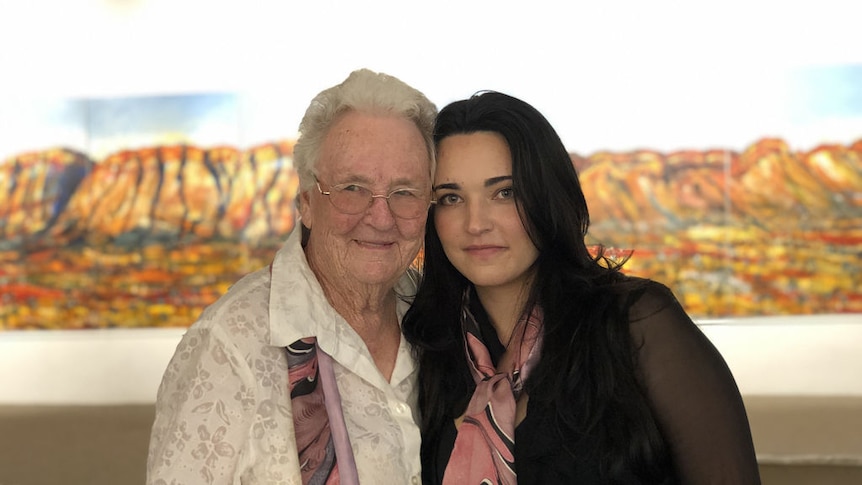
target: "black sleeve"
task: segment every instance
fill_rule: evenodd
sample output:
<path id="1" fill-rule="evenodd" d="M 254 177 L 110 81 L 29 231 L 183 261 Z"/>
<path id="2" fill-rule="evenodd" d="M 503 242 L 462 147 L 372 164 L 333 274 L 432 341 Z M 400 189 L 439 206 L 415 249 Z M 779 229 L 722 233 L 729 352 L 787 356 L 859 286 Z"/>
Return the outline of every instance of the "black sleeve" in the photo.
<path id="1" fill-rule="evenodd" d="M 728 366 L 716 348 L 692 321 L 669 290 L 660 284 L 652 284 L 631 308 L 631 329 L 638 354 L 639 375 L 658 425 L 669 447 L 675 469 L 683 484 L 760 484 L 760 478 L 748 420 L 741 396 Z"/>

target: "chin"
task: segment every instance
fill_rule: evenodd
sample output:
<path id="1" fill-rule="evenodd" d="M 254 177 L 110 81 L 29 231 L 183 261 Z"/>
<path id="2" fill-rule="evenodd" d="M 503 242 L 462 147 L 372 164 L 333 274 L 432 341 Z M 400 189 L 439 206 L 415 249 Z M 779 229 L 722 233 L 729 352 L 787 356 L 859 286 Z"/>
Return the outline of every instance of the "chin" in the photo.
<path id="1" fill-rule="evenodd" d="M 364 284 L 387 284 L 396 281 L 406 270 L 406 268 L 400 270 L 389 265 L 382 267 L 378 265 L 371 264 L 367 264 L 360 267 L 354 268 L 353 274 L 355 275 L 356 280 Z"/>
<path id="2" fill-rule="evenodd" d="M 471 275 L 465 274 L 465 276 L 475 287 L 494 287 L 502 285 L 506 283 L 508 279 L 498 275 L 480 274 L 474 274 Z"/>

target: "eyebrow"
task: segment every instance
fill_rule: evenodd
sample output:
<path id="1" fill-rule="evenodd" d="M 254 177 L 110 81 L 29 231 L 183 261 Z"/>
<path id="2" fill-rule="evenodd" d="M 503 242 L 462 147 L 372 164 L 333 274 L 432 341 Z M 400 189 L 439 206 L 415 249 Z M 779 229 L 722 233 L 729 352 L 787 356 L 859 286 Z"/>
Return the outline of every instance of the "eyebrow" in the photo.
<path id="1" fill-rule="evenodd" d="M 484 183 L 484 187 L 491 187 L 505 181 L 510 181 L 514 178 L 510 175 L 501 176 L 493 177 L 486 179 Z M 456 183 L 444 183 L 432 187 L 432 191 L 436 191 L 440 189 L 446 189 L 455 190 L 460 189 L 460 185 Z"/>
<path id="2" fill-rule="evenodd" d="M 335 185 L 340 185 L 355 184 L 370 188 L 374 183 L 370 178 L 359 175 L 348 174 L 344 181 L 339 182 Z M 401 178 L 394 180 L 390 183 L 390 187 L 409 188 L 416 188 L 416 181 L 405 178 Z"/>

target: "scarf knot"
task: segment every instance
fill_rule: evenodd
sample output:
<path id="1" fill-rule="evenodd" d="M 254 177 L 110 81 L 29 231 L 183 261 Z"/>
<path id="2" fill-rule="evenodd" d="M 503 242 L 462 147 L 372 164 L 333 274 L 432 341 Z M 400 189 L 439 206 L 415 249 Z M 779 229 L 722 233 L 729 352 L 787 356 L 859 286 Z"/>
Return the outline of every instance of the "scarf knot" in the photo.
<path id="1" fill-rule="evenodd" d="M 495 366 L 487 348 L 482 341 L 479 326 L 469 309 L 469 291 L 463 295 L 461 321 L 467 358 L 476 386 L 458 430 L 453 450 L 444 473 L 443 485 L 478 485 L 488 483 L 507 485 L 517 485 L 514 455 L 514 437 L 517 402 L 530 370 L 540 355 L 542 311 L 537 307 L 528 315 L 519 320 L 512 332 L 512 337 L 499 364 Z"/>

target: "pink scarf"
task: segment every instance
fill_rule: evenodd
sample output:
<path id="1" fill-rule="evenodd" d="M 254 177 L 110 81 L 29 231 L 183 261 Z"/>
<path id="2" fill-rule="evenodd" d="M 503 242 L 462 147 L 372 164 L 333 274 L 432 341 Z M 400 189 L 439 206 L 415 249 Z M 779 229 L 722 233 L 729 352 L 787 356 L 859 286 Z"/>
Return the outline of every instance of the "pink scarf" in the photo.
<path id="1" fill-rule="evenodd" d="M 538 359 L 541 347 L 541 329 L 542 314 L 540 308 L 535 308 L 529 316 L 520 320 L 513 330 L 512 337 L 498 368 L 493 365 L 489 352 L 481 340 L 479 327 L 469 309 L 467 292 L 465 294 L 462 309 L 462 324 L 465 336 L 465 348 L 476 388 L 467 407 L 463 421 L 459 427 L 453 450 L 444 473 L 443 485 L 478 485 L 488 483 L 510 485 L 517 485 L 514 455 L 514 438 L 516 410 L 516 403 L 530 370 Z"/>
<path id="2" fill-rule="evenodd" d="M 298 340 L 287 347 L 288 373 L 297 451 L 299 456 L 303 484 L 317 484 L 334 485 L 339 484 L 358 485 L 358 475 L 345 424 L 331 357 L 318 348 L 314 336 Z"/>

